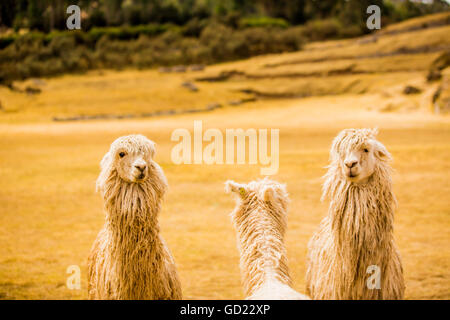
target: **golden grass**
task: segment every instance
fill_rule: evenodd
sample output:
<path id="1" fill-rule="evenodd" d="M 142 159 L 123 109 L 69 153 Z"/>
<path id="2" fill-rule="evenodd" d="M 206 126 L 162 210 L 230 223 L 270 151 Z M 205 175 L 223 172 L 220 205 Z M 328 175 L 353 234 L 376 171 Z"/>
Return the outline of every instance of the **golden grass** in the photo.
<path id="1" fill-rule="evenodd" d="M 440 53 L 426 53 L 424 54 L 403 54 L 392 56 L 375 58 L 347 59 L 341 59 L 332 61 L 328 60 L 312 63 L 303 63 L 283 65 L 269 68 L 253 67 L 250 66 L 244 69 L 248 75 L 278 77 L 298 74 L 308 76 L 306 75 L 316 73 L 325 75 L 329 72 L 338 71 L 352 67 L 351 71 L 356 72 L 377 73 L 407 71 L 420 71 L 427 70 L 430 66 L 430 62 L 438 57 Z"/>
<path id="2" fill-rule="evenodd" d="M 450 254 L 449 250 L 450 204 L 448 198 L 450 191 L 450 119 L 448 115 L 436 116 L 431 113 L 431 96 L 438 85 L 425 83 L 427 65 L 435 58 L 436 53 L 303 63 L 307 59 L 340 57 L 344 54 L 357 56 L 379 52 L 392 52 L 401 47 L 434 46 L 448 43 L 449 26 L 381 37 L 378 42 L 361 45 L 354 39 L 311 44 L 300 52 L 278 55 L 270 55 L 207 67 L 206 71 L 181 74 L 161 74 L 154 70 L 94 71 L 84 75 L 69 75 L 45 80 L 41 94 L 30 96 L 0 88 L 0 99 L 4 109 L 0 114 L 0 259 L 0 299 L 86 299 L 86 259 L 92 243 L 104 220 L 100 197 L 93 191 L 100 160 L 116 137 L 131 133 L 143 133 L 158 144 L 157 159 L 168 177 L 170 188 L 161 217 L 162 232 L 177 262 L 185 298 L 200 299 L 243 299 L 238 266 L 238 253 L 229 214 L 234 206 L 234 199 L 223 192 L 226 179 L 246 182 L 259 177 L 259 166 L 201 165 L 174 165 L 169 156 L 174 143 L 170 141 L 171 132 L 178 127 L 192 130 L 194 120 L 203 120 L 203 128 L 280 128 L 280 171 L 274 178 L 287 184 L 292 200 L 288 222 L 287 249 L 295 289 L 304 292 L 306 244 L 326 211 L 327 203 L 320 203 L 321 177 L 325 172 L 331 141 L 340 129 L 351 127 L 379 127 L 381 140 L 393 154 L 395 192 L 399 201 L 395 225 L 395 234 L 404 263 L 407 299 L 450 299 Z M 211 103 L 222 103 L 224 108 L 211 112 L 144 119 L 55 123 L 51 117 L 84 114 L 120 114 L 150 112 L 161 110 L 202 108 Z M 216 83 L 197 82 L 199 92 L 191 92 L 180 86 L 183 81 L 216 74 L 225 70 L 239 70 L 248 73 L 273 72 L 273 78 L 254 79 L 238 78 Z M 317 96 L 301 99 L 264 99 L 234 107 L 228 105 L 229 101 L 246 97 L 238 91 L 247 88 L 276 93 L 312 94 Z M 285 72 L 327 71 L 354 63 L 357 69 L 374 72 L 367 74 L 282 78 Z M 68 290 L 66 268 L 74 263 L 82 269 L 82 290 Z M 423 94 L 406 96 L 401 92 L 408 83 L 423 88 Z M 21 88 L 34 83 L 30 81 L 14 84 Z M 264 65 L 292 63 L 269 69 Z"/>
<path id="3" fill-rule="evenodd" d="M 215 88 L 209 89 L 207 83 L 201 87 L 202 93 L 199 95 L 180 86 L 187 79 L 187 75 L 174 76 L 167 74 L 160 74 L 155 69 L 147 71 L 129 71 L 125 72 L 109 71 L 94 71 L 84 75 L 67 75 L 57 78 L 45 79 L 45 85 L 41 86 L 42 93 L 37 95 L 28 95 L 18 92 L 13 92 L 5 88 L 0 88 L 1 99 L 6 111 L 0 114 L 0 121 L 7 122 L 25 121 L 29 122 L 50 120 L 53 116 L 57 117 L 75 115 L 116 114 L 141 113 L 173 109 L 180 110 L 194 108 L 204 108 L 210 103 L 217 101 L 223 103 L 243 95 Z M 18 88 L 23 89 L 32 84 L 31 80 L 16 84 Z"/>
<path id="4" fill-rule="evenodd" d="M 93 241 L 104 220 L 99 196 L 94 193 L 94 182 L 99 171 L 98 163 L 112 141 L 118 136 L 133 132 L 142 132 L 158 143 L 157 160 L 166 172 L 171 187 L 161 217 L 162 231 L 177 261 L 185 297 L 195 299 L 209 299 L 242 298 L 234 233 L 228 216 L 234 205 L 234 200 L 223 192 L 223 182 L 228 179 L 247 181 L 259 177 L 259 168 L 254 166 L 173 165 L 170 159 L 170 151 L 174 144 L 170 139 L 171 130 L 178 127 L 192 129 L 194 119 L 203 119 L 204 128 L 280 128 L 280 172 L 274 178 L 287 183 L 292 200 L 287 241 L 288 255 L 296 289 L 304 291 L 306 243 L 326 211 L 326 204 L 320 203 L 320 186 L 331 140 L 340 129 L 348 127 L 380 126 L 380 137 L 395 157 L 395 189 L 400 205 L 396 216 L 395 233 L 404 262 L 407 289 L 406 297 L 410 299 L 448 299 L 450 256 L 448 249 L 450 220 L 449 195 L 450 119 L 423 113 L 401 114 L 385 114 L 364 110 L 361 106 L 376 98 L 365 96 L 344 96 L 333 98 L 312 98 L 303 100 L 267 101 L 238 109 L 230 107 L 210 113 L 137 121 L 109 121 L 87 123 L 0 125 L 0 173 L 4 180 L 0 192 L 0 258 L 0 294 L 2 298 L 49 298 L 73 299 L 86 298 L 86 258 Z M 82 290 L 69 291 L 65 286 L 67 265 L 78 264 L 82 269 Z"/>

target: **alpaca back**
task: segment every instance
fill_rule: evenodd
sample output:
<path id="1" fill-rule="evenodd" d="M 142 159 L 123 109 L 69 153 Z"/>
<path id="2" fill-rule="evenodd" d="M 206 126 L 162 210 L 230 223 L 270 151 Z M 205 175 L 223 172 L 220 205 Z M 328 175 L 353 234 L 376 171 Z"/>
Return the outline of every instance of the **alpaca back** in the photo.
<path id="1" fill-rule="evenodd" d="M 239 196 L 236 207 L 231 216 L 237 233 L 238 248 L 240 253 L 240 266 L 244 289 L 247 299 L 309 299 L 291 288 L 292 282 L 288 268 L 284 238 L 286 227 L 286 216 L 288 197 L 285 187 L 273 181 L 266 179 L 252 182 L 247 185 L 237 184 L 231 181 L 227 182 L 227 191 L 237 192 Z"/>
<path id="2" fill-rule="evenodd" d="M 293 289 L 288 284 L 283 283 L 276 279 L 269 279 L 264 282 L 262 286 L 255 290 L 253 294 L 245 299 L 248 300 L 309 300 L 310 298 L 303 294 L 299 293 Z"/>

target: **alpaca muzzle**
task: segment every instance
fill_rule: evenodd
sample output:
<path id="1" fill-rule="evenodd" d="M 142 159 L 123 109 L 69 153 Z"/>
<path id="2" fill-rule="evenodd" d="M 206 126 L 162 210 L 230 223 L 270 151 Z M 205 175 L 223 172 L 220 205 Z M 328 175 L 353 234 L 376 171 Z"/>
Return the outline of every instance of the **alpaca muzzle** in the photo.
<path id="1" fill-rule="evenodd" d="M 133 175 L 135 182 L 141 182 L 145 180 L 146 179 L 148 175 L 148 171 L 146 167 L 143 167 L 139 168 L 135 167 L 133 171 Z"/>
<path id="2" fill-rule="evenodd" d="M 355 166 L 350 168 L 348 167 L 344 167 L 343 170 L 344 175 L 346 179 L 352 182 L 356 181 L 358 178 L 360 174 L 360 171 L 357 166 Z"/>
<path id="3" fill-rule="evenodd" d="M 136 181 L 144 180 L 147 177 L 148 173 L 148 168 L 147 164 L 143 161 L 138 161 L 134 163 L 133 167 L 133 173 Z"/>

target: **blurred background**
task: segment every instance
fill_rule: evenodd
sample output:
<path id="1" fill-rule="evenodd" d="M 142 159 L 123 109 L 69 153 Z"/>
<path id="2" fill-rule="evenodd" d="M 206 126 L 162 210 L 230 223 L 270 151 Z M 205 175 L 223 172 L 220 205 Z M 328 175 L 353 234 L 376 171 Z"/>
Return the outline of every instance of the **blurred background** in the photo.
<path id="1" fill-rule="evenodd" d="M 229 179 L 244 183 L 260 177 L 260 165 L 175 165 L 170 156 L 175 143 L 169 139 L 174 129 L 185 128 L 192 133 L 194 120 L 202 120 L 203 129 L 280 129 L 279 172 L 271 178 L 287 184 L 291 200 L 286 241 L 288 260 L 295 290 L 305 292 L 305 260 L 308 241 L 327 211 L 328 203 L 320 202 L 322 180 L 332 139 L 344 128 L 378 127 L 380 140 L 394 157 L 394 189 L 399 205 L 395 218 L 395 236 L 403 261 L 407 299 L 450 299 L 450 85 L 450 11 L 447 1 L 271 0 L 184 0 L 128 0 L 76 1 L 0 0 L 0 231 L 0 299 L 87 299 L 86 262 L 91 245 L 104 222 L 101 197 L 95 193 L 95 181 L 99 173 L 99 162 L 117 136 L 140 132 L 157 143 L 156 159 L 166 174 L 170 187 L 160 218 L 162 233 L 175 258 L 180 275 L 184 297 L 188 299 L 243 299 L 235 235 L 229 216 L 234 206 L 234 198 L 224 192 L 224 182 Z M 81 10 L 81 30 L 66 30 L 68 4 L 78 4 Z M 369 30 L 366 25 L 368 5 L 377 4 L 381 10 L 381 30 Z M 71 290 L 66 286 L 67 268 L 72 265 L 81 267 L 81 290 Z"/>
<path id="2" fill-rule="evenodd" d="M 214 63 L 245 58 L 256 55 L 300 50 L 305 42 L 354 37 L 372 32 L 366 26 L 368 6 L 374 4 L 379 6 L 382 12 L 381 23 L 382 27 L 414 17 L 449 10 L 448 2 L 441 0 L 428 1 L 382 0 L 230 0 L 83 0 L 79 1 L 53 0 L 3 0 L 0 4 L 0 82 L 31 77 L 55 75 L 67 72 L 78 72 L 98 68 L 117 68 L 130 67 L 145 68 L 164 65 Z M 81 32 L 68 31 L 66 25 L 67 14 L 65 9 L 73 3 L 81 8 Z"/>

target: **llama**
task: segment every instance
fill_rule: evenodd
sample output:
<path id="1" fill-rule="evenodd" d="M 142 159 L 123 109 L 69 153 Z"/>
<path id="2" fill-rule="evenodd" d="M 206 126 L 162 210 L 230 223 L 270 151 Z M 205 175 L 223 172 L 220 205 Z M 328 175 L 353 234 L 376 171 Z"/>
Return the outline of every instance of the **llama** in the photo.
<path id="1" fill-rule="evenodd" d="M 330 153 L 330 162 L 323 187 L 322 199 L 331 198 L 328 214 L 322 221 L 317 232 L 313 236 L 308 245 L 308 264 L 306 278 L 308 294 L 314 299 L 402 299 L 405 290 L 401 260 L 393 235 L 393 224 L 396 201 L 392 188 L 389 162 L 392 158 L 385 146 L 376 140 L 377 129 L 347 129 L 340 132 L 333 142 Z"/>
<path id="2" fill-rule="evenodd" d="M 287 263 L 286 250 L 284 244 L 284 237 L 287 224 L 286 220 L 288 200 L 288 196 L 285 186 L 265 178 L 264 180 L 253 181 L 246 185 L 230 181 L 226 181 L 226 192 L 233 192 L 238 195 L 236 207 L 231 215 L 237 234 L 240 257 L 240 266 L 246 298 L 250 300 L 306 300 L 308 297 L 295 291 L 292 287 L 292 282 L 290 277 Z"/>
<path id="3" fill-rule="evenodd" d="M 143 135 L 131 135 L 121 137 L 113 142 L 110 149 L 101 161 L 101 172 L 97 180 L 97 189 L 102 195 L 106 216 L 106 220 L 103 228 L 99 233 L 93 245 L 88 261 L 88 291 L 90 299 L 181 299 L 181 287 L 173 258 L 159 232 L 158 216 L 161 206 L 162 199 L 167 188 L 167 181 L 161 168 L 153 159 L 155 152 L 155 144 Z"/>

